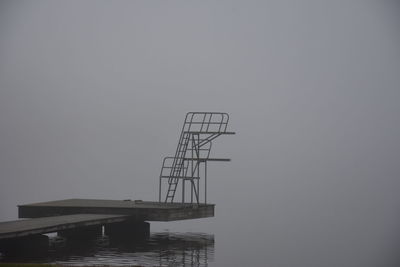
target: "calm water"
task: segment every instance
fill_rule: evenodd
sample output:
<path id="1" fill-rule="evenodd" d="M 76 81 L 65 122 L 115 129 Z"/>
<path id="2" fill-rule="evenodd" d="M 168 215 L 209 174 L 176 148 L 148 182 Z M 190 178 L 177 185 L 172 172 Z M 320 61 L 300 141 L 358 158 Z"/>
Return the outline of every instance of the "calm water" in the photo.
<path id="1" fill-rule="evenodd" d="M 150 239 L 136 242 L 130 241 L 114 240 L 110 239 L 106 236 L 100 236 L 93 240 L 82 242 L 72 242 L 60 237 L 54 236 L 50 236 L 50 250 L 48 255 L 29 257 L 9 257 L 3 256 L 0 262 L 29 262 L 54 263 L 73 266 L 76 265 L 102 265 L 125 266 L 139 265 L 144 266 L 207 266 L 214 260 L 214 236 L 202 233 L 182 233 L 158 232 L 150 234 Z"/>

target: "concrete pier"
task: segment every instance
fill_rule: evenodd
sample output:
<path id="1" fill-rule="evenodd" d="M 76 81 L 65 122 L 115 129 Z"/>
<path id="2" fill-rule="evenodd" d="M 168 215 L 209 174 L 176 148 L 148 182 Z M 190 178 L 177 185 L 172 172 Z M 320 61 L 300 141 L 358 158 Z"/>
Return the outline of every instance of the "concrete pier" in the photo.
<path id="1" fill-rule="evenodd" d="M 102 235 L 103 231 L 103 226 L 101 225 L 91 225 L 93 226 L 88 226 L 63 230 L 57 232 L 57 235 L 63 237 L 70 239 L 74 239 L 78 240 L 85 239 L 92 239 Z"/>
<path id="2" fill-rule="evenodd" d="M 139 221 L 127 220 L 127 221 L 108 224 L 104 226 L 104 234 L 110 237 L 110 238 L 138 240 L 136 239 L 147 239 L 150 235 L 150 223 L 146 222 Z"/>
<path id="3" fill-rule="evenodd" d="M 39 234 L 34 235 L 26 236 L 15 238 L 0 239 L 0 251 L 8 255 L 44 255 L 48 252 L 49 244 L 49 240 L 48 236 Z"/>

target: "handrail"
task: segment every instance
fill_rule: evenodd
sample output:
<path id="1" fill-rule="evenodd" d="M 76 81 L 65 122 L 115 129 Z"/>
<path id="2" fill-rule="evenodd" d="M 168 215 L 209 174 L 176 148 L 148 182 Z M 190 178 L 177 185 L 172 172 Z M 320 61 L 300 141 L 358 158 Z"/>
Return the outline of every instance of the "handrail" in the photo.
<path id="1" fill-rule="evenodd" d="M 164 202 L 173 202 L 179 180 L 189 180 L 191 187 L 191 198 L 193 203 L 193 196 L 195 196 L 198 204 L 199 202 L 199 190 L 200 168 L 201 163 L 205 164 L 205 170 L 204 175 L 206 180 L 206 165 L 207 161 L 229 161 L 229 159 L 209 159 L 213 140 L 221 135 L 231 135 L 236 133 L 227 131 L 227 127 L 229 120 L 229 114 L 222 112 L 188 112 L 185 117 L 174 156 L 164 158 L 160 174 L 159 201 L 161 201 L 161 178 L 168 178 L 168 187 Z M 182 181 L 182 202 L 184 202 L 185 194 L 184 190 L 186 185 Z M 197 185 L 193 182 L 197 179 Z"/>

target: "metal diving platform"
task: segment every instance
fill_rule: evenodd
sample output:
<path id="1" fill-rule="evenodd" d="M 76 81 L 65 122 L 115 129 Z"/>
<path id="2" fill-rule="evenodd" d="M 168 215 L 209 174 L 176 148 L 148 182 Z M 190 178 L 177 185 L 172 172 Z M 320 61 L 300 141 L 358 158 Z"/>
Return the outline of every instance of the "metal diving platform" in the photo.
<path id="1" fill-rule="evenodd" d="M 138 234 L 149 232 L 149 225 L 146 221 L 162 221 L 162 222 L 213 217 L 215 213 L 215 205 L 207 202 L 207 182 L 208 177 L 207 170 L 208 162 L 227 162 L 231 159 L 211 157 L 211 149 L 214 140 L 220 136 L 236 134 L 227 130 L 229 119 L 228 113 L 214 112 L 190 112 L 186 114 L 174 156 L 163 158 L 159 180 L 158 201 L 83 199 L 70 199 L 18 205 L 18 216 L 24 220 L 0 222 L 0 250 L 7 250 L 14 246 L 18 248 L 21 243 L 25 243 L 31 240 L 34 244 L 36 239 L 43 242 L 47 246 L 46 239 L 42 234 L 54 232 L 69 236 L 92 232 L 99 233 L 104 225 L 105 234 L 114 235 Z"/>

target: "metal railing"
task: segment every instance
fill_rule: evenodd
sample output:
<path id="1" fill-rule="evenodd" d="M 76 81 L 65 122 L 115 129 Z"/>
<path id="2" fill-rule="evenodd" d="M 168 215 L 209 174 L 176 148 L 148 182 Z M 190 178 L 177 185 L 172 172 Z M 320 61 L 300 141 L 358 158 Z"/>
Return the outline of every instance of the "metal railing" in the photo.
<path id="1" fill-rule="evenodd" d="M 225 159 L 210 159 L 210 153 L 212 145 L 212 141 L 219 136 L 225 134 L 235 134 L 232 132 L 227 132 L 227 127 L 229 120 L 229 116 L 227 113 L 215 112 L 190 112 L 186 114 L 174 157 L 168 157 L 164 158 L 159 179 L 159 200 L 161 203 L 162 195 L 162 183 L 164 178 L 167 182 L 167 190 L 165 196 L 165 203 L 173 203 L 180 180 L 182 184 L 182 197 L 181 202 L 185 203 L 185 183 L 189 181 L 191 190 L 190 192 L 191 204 L 195 199 L 198 204 L 200 203 L 200 188 L 201 164 L 205 164 L 203 173 L 205 185 L 204 186 L 204 202 L 207 203 L 207 161 L 213 160 L 216 161 L 228 161 Z"/>

